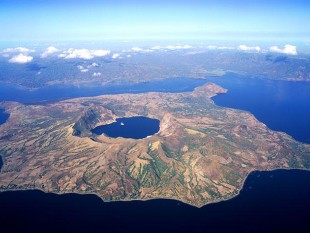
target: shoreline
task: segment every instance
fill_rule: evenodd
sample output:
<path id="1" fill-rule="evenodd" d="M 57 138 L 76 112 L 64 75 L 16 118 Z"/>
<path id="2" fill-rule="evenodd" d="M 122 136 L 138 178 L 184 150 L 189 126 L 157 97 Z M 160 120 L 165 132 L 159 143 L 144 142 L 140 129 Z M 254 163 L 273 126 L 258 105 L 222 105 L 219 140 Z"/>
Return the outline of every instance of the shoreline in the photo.
<path id="1" fill-rule="evenodd" d="M 161 197 L 155 198 L 138 199 L 124 200 L 115 200 L 109 201 L 105 200 L 96 193 L 92 192 L 61 192 L 47 191 L 40 188 L 18 189 L 10 189 L 4 190 L 0 189 L 0 194 L 5 192 L 26 191 L 39 191 L 44 193 L 45 194 L 52 194 L 59 195 L 59 196 L 68 194 L 87 195 L 93 195 L 97 197 L 104 203 L 123 202 L 141 201 L 143 202 L 155 200 L 169 200 L 173 201 L 180 202 L 189 206 L 194 207 L 199 209 L 211 204 L 214 204 L 231 200 L 236 197 L 240 195 L 241 190 L 243 190 L 244 186 L 245 183 L 249 176 L 250 175 L 255 172 L 270 172 L 283 170 L 284 171 L 290 171 L 294 170 L 310 172 L 310 169 L 300 168 L 274 168 L 276 169 L 266 170 L 256 170 L 250 171 L 243 181 L 241 187 L 236 194 L 229 197 L 214 201 L 209 202 L 200 206 L 197 206 L 193 204 L 178 199 Z"/>

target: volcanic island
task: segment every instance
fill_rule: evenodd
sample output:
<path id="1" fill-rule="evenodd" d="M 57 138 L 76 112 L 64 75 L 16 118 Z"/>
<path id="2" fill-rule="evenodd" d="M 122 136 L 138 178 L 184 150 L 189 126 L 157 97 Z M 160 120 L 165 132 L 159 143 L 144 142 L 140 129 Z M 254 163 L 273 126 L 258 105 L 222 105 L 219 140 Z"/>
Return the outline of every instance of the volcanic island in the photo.
<path id="1" fill-rule="evenodd" d="M 221 107 L 214 104 L 212 96 L 228 91 L 212 83 L 207 83 L 191 92 L 177 93 L 151 93 L 106 95 L 93 97 L 70 99 L 52 103 L 27 105 L 15 102 L 2 102 L 0 105 L 10 116 L 6 122 L 0 126 L 0 152 L 3 162 L 0 174 L 0 190 L 30 190 L 34 189 L 61 194 L 65 193 L 96 194 L 105 201 L 116 201 L 145 200 L 161 198 L 166 199 L 175 199 L 197 207 L 232 198 L 238 194 L 246 178 L 252 171 L 281 169 L 310 169 L 310 145 L 300 143 L 285 133 L 272 131 L 264 124 L 260 122 L 249 112 Z M 142 139 L 112 138 L 105 135 L 97 135 L 91 132 L 95 127 L 112 123 L 118 118 L 142 116 L 160 120 L 160 129 L 156 134 Z"/>

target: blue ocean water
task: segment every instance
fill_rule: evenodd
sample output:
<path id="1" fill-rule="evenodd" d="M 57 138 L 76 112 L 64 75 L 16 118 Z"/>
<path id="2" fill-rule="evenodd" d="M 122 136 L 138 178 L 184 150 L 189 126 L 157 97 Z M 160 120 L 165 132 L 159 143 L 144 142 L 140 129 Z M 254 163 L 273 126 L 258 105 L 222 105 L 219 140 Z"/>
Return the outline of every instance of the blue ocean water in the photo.
<path id="1" fill-rule="evenodd" d="M 136 117 L 123 118 L 119 118 L 115 120 L 117 121 L 106 125 L 98 126 L 92 130 L 91 131 L 96 134 L 99 135 L 104 134 L 109 137 L 115 138 L 120 137 L 126 138 L 141 139 L 154 134 L 158 132 L 159 131 L 159 127 L 160 121 L 156 119 L 149 118 L 140 116 L 134 116 Z"/>

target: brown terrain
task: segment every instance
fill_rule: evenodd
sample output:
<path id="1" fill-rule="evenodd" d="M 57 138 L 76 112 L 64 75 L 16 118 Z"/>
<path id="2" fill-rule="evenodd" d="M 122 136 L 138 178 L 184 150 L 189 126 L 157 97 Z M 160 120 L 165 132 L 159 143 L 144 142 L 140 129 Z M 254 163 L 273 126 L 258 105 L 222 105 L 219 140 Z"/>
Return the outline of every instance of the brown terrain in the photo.
<path id="1" fill-rule="evenodd" d="M 296 141 L 284 133 L 272 131 L 248 112 L 219 107 L 214 104 L 210 97 L 227 90 L 213 84 L 207 84 L 190 93 L 156 93 L 109 95 L 96 97 L 72 99 L 44 105 L 24 105 L 13 102 L 0 103 L 0 108 L 5 108 L 11 117 L 0 128 L 0 154 L 3 160 L 3 166 L 0 173 L 0 190 L 39 189 L 47 192 L 64 193 L 95 193 L 105 201 L 126 200 L 142 200 L 158 198 L 176 199 L 198 207 L 210 203 L 228 199 L 238 194 L 248 174 L 255 170 L 271 170 L 281 168 L 289 168 L 310 169 L 310 146 Z M 92 134 L 90 130 L 97 126 L 113 122 L 118 117 L 144 116 L 160 119 L 160 131 L 153 136 L 138 140 L 121 138 L 111 138 L 101 135 Z"/>

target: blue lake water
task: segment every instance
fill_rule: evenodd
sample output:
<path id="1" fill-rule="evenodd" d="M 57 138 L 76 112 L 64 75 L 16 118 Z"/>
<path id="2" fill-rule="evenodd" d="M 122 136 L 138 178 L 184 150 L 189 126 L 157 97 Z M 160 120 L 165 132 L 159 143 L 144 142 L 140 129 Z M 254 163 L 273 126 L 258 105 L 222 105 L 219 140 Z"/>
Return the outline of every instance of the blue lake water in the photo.
<path id="1" fill-rule="evenodd" d="M 6 122 L 6 121 L 9 117 L 9 114 L 5 112 L 5 110 L 4 109 L 0 109 L 0 125 Z"/>
<path id="2" fill-rule="evenodd" d="M 136 93 L 155 92 L 169 92 L 173 93 L 180 92 L 188 92 L 193 91 L 193 89 L 206 83 L 207 79 L 178 78 L 171 78 L 167 79 L 159 80 L 135 84 L 125 83 L 121 85 L 110 85 L 106 86 L 90 85 L 79 86 L 65 85 L 55 85 L 38 89 L 29 90 L 15 85 L 10 84 L 0 83 L 0 101 L 15 101 L 27 104 L 32 103 L 40 103 L 50 101 L 56 101 L 64 99 L 80 97 L 87 97 L 108 94 Z"/>
<path id="3" fill-rule="evenodd" d="M 140 116 L 134 116 L 136 117 L 123 118 L 119 118 L 115 120 L 117 121 L 110 124 L 99 126 L 90 131 L 98 135 L 104 134 L 109 137 L 115 138 L 120 137 L 127 138 L 140 139 L 145 138 L 148 136 L 153 135 L 159 131 L 159 127 L 160 121 L 156 119 L 149 118 Z"/>

